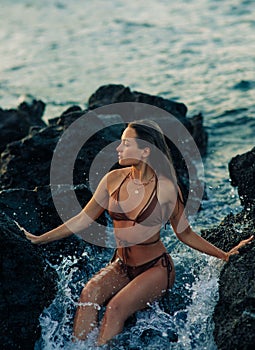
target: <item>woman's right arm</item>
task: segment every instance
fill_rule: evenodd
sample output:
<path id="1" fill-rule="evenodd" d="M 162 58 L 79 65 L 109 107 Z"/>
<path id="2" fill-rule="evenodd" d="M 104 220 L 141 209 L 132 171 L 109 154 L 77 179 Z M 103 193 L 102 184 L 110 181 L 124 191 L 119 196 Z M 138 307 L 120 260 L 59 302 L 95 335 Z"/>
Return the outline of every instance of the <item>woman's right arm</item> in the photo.
<path id="1" fill-rule="evenodd" d="M 109 197 L 107 186 L 107 174 L 100 182 L 93 196 L 81 212 L 77 215 L 73 217 L 61 225 L 39 236 L 34 235 L 24 230 L 26 237 L 34 244 L 44 244 L 59 240 L 80 232 L 81 231 L 89 227 L 90 224 L 100 216 L 107 207 L 108 203 L 108 195 Z"/>

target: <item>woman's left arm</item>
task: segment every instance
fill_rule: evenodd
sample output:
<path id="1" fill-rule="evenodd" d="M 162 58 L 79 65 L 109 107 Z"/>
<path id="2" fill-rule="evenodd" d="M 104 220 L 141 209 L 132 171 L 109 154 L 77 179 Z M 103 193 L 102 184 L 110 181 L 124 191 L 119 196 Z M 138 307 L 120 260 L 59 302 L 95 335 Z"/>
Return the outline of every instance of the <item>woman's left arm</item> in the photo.
<path id="1" fill-rule="evenodd" d="M 252 241 L 253 236 L 247 239 L 240 241 L 240 243 L 234 247 L 228 252 L 225 252 L 212 244 L 200 236 L 192 230 L 184 213 L 184 205 L 178 198 L 176 205 L 172 215 L 170 219 L 171 224 L 176 235 L 178 239 L 184 243 L 192 248 L 197 250 L 203 253 L 216 257 L 225 261 L 228 261 L 230 256 L 239 253 L 239 249 Z"/>

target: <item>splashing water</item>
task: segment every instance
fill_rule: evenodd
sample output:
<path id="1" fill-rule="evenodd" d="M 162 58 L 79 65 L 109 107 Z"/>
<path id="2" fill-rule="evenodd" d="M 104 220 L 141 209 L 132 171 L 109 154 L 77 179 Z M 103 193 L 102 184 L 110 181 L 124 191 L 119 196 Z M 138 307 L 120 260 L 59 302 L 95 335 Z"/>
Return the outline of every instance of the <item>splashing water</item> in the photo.
<path id="1" fill-rule="evenodd" d="M 172 349 L 176 350 L 187 349 L 200 349 L 212 350 L 216 349 L 213 338 L 213 330 L 212 313 L 218 297 L 218 278 L 222 263 L 204 255 L 194 251 L 183 245 L 177 240 L 170 239 L 169 231 L 164 231 L 171 243 L 171 249 L 177 275 L 175 285 L 164 300 L 149 304 L 147 310 L 139 311 L 125 327 L 122 333 L 117 336 L 108 344 L 99 349 L 116 349 L 120 350 L 135 349 Z M 98 333 L 97 328 L 91 333 L 86 341 L 72 343 L 72 328 L 74 315 L 81 290 L 88 277 L 82 276 L 77 266 L 78 258 L 69 256 L 64 258 L 60 265 L 52 266 L 58 274 L 58 290 L 54 302 L 40 315 L 40 322 L 42 330 L 41 339 L 36 343 L 35 350 L 56 350 L 60 349 L 69 350 L 90 350 L 99 348 L 95 345 Z M 93 261 L 92 252 L 87 248 L 87 252 L 82 253 L 88 257 L 88 268 L 96 272 L 102 267 L 102 261 L 111 260 L 106 256 L 109 252 L 102 252 L 102 256 Z M 170 251 L 169 243 L 166 242 Z"/>

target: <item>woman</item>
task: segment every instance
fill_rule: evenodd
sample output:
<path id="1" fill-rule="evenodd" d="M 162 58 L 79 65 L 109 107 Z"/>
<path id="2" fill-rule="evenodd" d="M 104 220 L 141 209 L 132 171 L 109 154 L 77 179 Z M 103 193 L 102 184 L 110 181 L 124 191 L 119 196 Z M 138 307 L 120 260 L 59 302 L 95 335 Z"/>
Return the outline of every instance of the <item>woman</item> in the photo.
<path id="1" fill-rule="evenodd" d="M 184 203 L 181 191 L 178 185 L 170 154 L 162 131 L 156 123 L 144 120 L 130 123 L 122 134 L 121 143 L 117 148 L 119 163 L 123 168 L 112 171 L 105 175 L 99 184 L 92 198 L 79 214 L 62 225 L 40 236 L 36 236 L 26 232 L 27 237 L 33 244 L 43 244 L 66 237 L 83 230 L 107 208 L 113 222 L 117 248 L 111 262 L 97 273 L 85 286 L 82 291 L 75 317 L 73 335 L 75 339 L 83 340 L 97 326 L 99 306 L 106 305 L 106 309 L 102 320 L 98 338 L 98 345 L 105 344 L 116 335 L 121 332 L 127 318 L 137 311 L 146 307 L 148 303 L 159 299 L 173 285 L 175 278 L 175 271 L 173 262 L 165 247 L 160 239 L 160 227 L 169 220 L 178 238 L 184 243 L 197 250 L 228 262 L 230 255 L 238 253 L 238 249 L 251 241 L 252 237 L 241 242 L 228 252 L 224 252 L 208 242 L 192 231 L 184 215 Z M 184 227 L 180 232 L 179 227 Z"/>

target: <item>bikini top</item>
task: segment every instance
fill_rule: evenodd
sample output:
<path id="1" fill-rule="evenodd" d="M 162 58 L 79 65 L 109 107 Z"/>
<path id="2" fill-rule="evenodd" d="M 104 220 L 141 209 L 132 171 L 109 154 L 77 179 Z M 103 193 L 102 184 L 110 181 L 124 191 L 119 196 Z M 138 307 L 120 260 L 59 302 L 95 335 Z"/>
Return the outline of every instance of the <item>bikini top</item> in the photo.
<path id="1" fill-rule="evenodd" d="M 127 213 L 123 211 L 119 202 L 119 196 L 120 190 L 122 186 L 127 179 L 127 178 L 131 176 L 131 173 L 128 173 L 126 177 L 122 181 L 117 189 L 110 195 L 109 202 L 108 211 L 110 216 L 112 220 L 121 221 L 132 221 L 134 226 L 137 223 L 141 223 L 146 226 L 154 226 L 162 224 L 162 212 L 160 204 L 158 200 L 157 193 L 157 186 L 158 182 L 156 177 L 155 185 L 153 190 L 147 202 L 134 219 L 130 218 Z"/>

